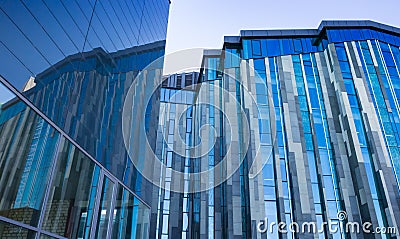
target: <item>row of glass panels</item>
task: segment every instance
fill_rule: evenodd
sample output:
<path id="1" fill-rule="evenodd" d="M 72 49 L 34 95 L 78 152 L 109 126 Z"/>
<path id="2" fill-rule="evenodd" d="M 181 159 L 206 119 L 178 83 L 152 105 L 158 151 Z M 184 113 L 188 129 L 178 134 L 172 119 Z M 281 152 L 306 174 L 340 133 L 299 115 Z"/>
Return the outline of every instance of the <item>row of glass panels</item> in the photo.
<path id="1" fill-rule="evenodd" d="M 400 45 L 400 38 L 390 34 L 379 31 L 368 29 L 358 29 L 328 29 L 325 36 L 299 37 L 270 38 L 244 39 L 242 43 L 243 45 L 243 57 L 244 59 L 269 57 L 287 55 L 321 52 L 326 48 L 328 43 L 340 43 L 348 41 L 356 41 L 376 39 L 394 45 Z"/>
<path id="2" fill-rule="evenodd" d="M 123 186 L 103 168 L 74 145 L 31 108 L 0 84 L 0 238 L 45 238 L 49 237 L 64 238 L 148 238 L 149 208 Z"/>

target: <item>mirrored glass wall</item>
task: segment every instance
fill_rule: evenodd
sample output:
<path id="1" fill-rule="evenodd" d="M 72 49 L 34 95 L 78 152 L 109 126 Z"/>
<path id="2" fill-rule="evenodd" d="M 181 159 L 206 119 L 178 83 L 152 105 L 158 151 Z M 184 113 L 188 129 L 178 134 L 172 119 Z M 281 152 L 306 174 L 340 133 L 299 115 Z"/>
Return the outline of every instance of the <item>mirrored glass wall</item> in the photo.
<path id="1" fill-rule="evenodd" d="M 29 102 L 18 97 L 2 84 L 0 86 L 0 238 L 148 238 L 150 208 L 126 188 L 111 174 L 85 152 L 72 142 L 49 121 L 38 114 L 37 110 L 29 106 Z"/>

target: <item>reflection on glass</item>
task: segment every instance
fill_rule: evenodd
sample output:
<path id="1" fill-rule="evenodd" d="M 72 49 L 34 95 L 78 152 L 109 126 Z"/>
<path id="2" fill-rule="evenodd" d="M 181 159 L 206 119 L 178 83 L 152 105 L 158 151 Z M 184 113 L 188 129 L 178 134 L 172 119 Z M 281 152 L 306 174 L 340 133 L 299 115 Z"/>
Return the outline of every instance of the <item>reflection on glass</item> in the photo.
<path id="1" fill-rule="evenodd" d="M 168 19 L 169 5 L 168 1 L 160 0 L 148 2 L 144 0 L 128 1 L 103 1 L 96 4 L 92 1 L 53 1 L 49 0 L 37 1 L 21 1 L 5 0 L 1 2 L 0 21 L 0 29 L 8 34 L 0 34 L 0 56 L 2 60 L 0 67 L 1 74 L 8 79 L 18 89 L 22 89 L 25 81 L 31 76 L 36 75 L 50 66 L 55 64 L 67 56 L 77 53 L 87 52 L 100 47 L 106 51 L 104 55 L 128 48 L 166 39 L 166 32 Z"/>
<path id="2" fill-rule="evenodd" d="M 60 147 L 60 152 L 58 156 L 55 171 L 56 176 L 52 183 L 49 198 L 47 203 L 43 225 L 43 229 L 69 238 L 88 238 L 89 234 L 89 230 L 92 218 L 94 204 L 100 169 L 86 156 L 64 138 Z"/>
<path id="3" fill-rule="evenodd" d="M 111 171 L 113 175 L 122 180 L 124 171 L 128 163 L 126 151 L 123 140 L 122 123 L 122 110 L 127 91 L 138 73 L 148 64 L 164 54 L 165 42 L 156 42 L 145 46 L 138 46 L 109 54 L 99 48 L 80 54 L 74 54 L 64 59 L 55 65 L 36 75 L 33 81 L 34 86 L 22 92 L 35 106 L 66 133 L 87 152 Z"/>
<path id="4" fill-rule="evenodd" d="M 53 128 L 16 97 L 6 103 L 0 106 L 0 215 L 33 226 L 37 225 L 47 185 L 49 181 L 51 168 L 54 160 L 54 156 L 59 135 Z M 0 84 L 0 88 L 6 88 Z"/>
<path id="5" fill-rule="evenodd" d="M 0 87 L 0 106 L 15 97 L 15 95 L 10 91 L 6 88 L 4 87 Z"/>
<path id="6" fill-rule="evenodd" d="M 0 238 L 5 239 L 16 239 L 14 238 L 23 239 L 34 239 L 35 237 L 35 232 L 24 228 L 20 227 L 4 222 L 0 221 Z"/>
<path id="7" fill-rule="evenodd" d="M 97 221 L 97 225 L 96 234 L 97 238 L 107 238 L 108 224 L 110 218 L 111 210 L 111 203 L 114 184 L 111 180 L 106 177 L 104 177 L 103 186 L 100 204 Z"/>
<path id="8" fill-rule="evenodd" d="M 148 234 L 149 220 L 149 214 L 150 210 L 133 195 L 127 190 L 120 186 L 117 197 L 116 204 L 114 211 L 113 227 L 112 232 L 112 238 L 116 238 L 120 239 L 127 238 L 146 238 Z"/>
<path id="9" fill-rule="evenodd" d="M 42 239 L 53 239 L 55 238 L 44 234 L 41 234 L 39 238 Z"/>
<path id="10" fill-rule="evenodd" d="M 121 180 L 128 177 L 132 190 L 140 191 L 142 187 L 140 177 L 128 159 L 122 139 L 121 114 L 120 110 L 124 102 L 126 92 L 137 74 L 151 62 L 164 55 L 169 8 L 170 3 L 164 0 L 110 1 L 103 1 L 96 3 L 92 1 L 26 1 L 0 0 L 0 29 L 8 34 L 0 34 L 0 76 L 33 103 L 42 113 L 67 134 L 87 152 L 106 167 L 115 177 Z M 98 181 L 100 170 L 92 161 L 67 142 L 61 141 L 58 133 L 28 107 L 7 90 L 0 87 L 0 216 L 6 217 L 37 227 L 40 223 L 41 229 L 72 238 L 86 238 L 93 235 L 89 235 L 92 225 L 96 226 L 97 222 L 94 218 L 99 218 L 98 230 L 99 238 L 103 238 L 103 232 L 107 232 L 112 214 L 110 199 L 114 190 L 106 190 L 112 183 L 106 178 L 102 195 L 96 189 L 104 183 Z M 104 207 L 108 216 L 103 217 Z M 59 148 L 60 154 L 55 156 Z M 100 211 L 97 217 L 98 206 Z"/>

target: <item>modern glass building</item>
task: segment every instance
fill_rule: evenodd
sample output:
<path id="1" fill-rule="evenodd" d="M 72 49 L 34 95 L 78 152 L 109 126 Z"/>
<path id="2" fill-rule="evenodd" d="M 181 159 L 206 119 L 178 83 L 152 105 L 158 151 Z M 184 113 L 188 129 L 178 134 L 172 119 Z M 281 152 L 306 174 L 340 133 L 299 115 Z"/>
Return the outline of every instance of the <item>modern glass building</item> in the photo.
<path id="1" fill-rule="evenodd" d="M 241 108 L 248 119 L 246 123 L 250 129 L 250 143 L 247 147 L 227 141 L 229 130 L 240 131 L 244 126 L 227 127 L 222 115 L 214 115 L 203 110 L 198 117 L 221 126 L 214 149 L 219 149 L 220 154 L 209 153 L 210 160 L 199 161 L 198 169 L 218 163 L 226 148 L 238 145 L 238 154 L 246 154 L 238 171 L 224 183 L 208 191 L 193 195 L 191 218 L 189 225 L 191 238 L 399 238 L 398 230 L 375 233 L 361 230 L 357 233 L 346 229 L 330 230 L 328 223 L 371 223 L 371 231 L 375 228 L 397 228 L 400 221 L 399 206 L 399 128 L 398 85 L 400 78 L 400 29 L 369 21 L 323 21 L 317 30 L 242 30 L 239 36 L 226 36 L 223 51 L 206 51 L 203 60 L 203 69 L 200 73 L 201 88 L 207 91 L 215 105 L 227 103 L 221 92 L 227 90 L 237 97 L 237 108 Z M 301 230 L 302 225 L 314 222 L 321 233 L 311 233 Z M 262 170 L 256 175 L 254 171 L 258 156 L 263 160 Z M 299 230 L 289 231 L 289 225 L 294 222 L 301 226 Z M 287 223 L 283 231 L 278 231 L 276 225 L 281 222 Z M 220 85 L 220 91 L 206 90 L 212 85 Z M 256 105 L 247 95 L 249 91 L 253 97 Z M 271 223 L 275 226 L 275 230 L 269 230 Z M 233 109 L 223 108 L 226 113 Z M 240 135 L 239 141 L 245 137 Z M 267 225 L 268 230 L 262 230 Z"/>
<path id="2" fill-rule="evenodd" d="M 160 93 L 160 106 L 156 148 L 157 156 L 167 167 L 159 172 L 161 189 L 153 194 L 152 219 L 150 238 L 388 238 L 398 238 L 400 186 L 397 175 L 400 169 L 398 159 L 398 115 L 397 84 L 399 80 L 400 48 L 400 29 L 369 21 L 323 21 L 317 30 L 288 30 L 242 31 L 240 36 L 227 36 L 222 50 L 205 50 L 198 79 L 192 81 L 195 73 L 186 73 L 169 76 L 162 85 Z M 219 179 L 232 168 L 237 168 L 234 173 L 221 183 Z M 171 176 L 170 168 L 187 173 L 180 177 Z M 195 175 L 213 168 L 206 176 Z M 285 223 L 285 228 L 278 230 L 278 223 Z M 359 225 L 359 230 L 350 228 L 355 224 Z M 178 183 L 181 190 L 172 189 Z M 205 147 L 205 154 L 197 154 Z M 186 154 L 180 153 L 184 145 Z M 202 190 L 204 184 L 212 185 Z M 315 225 L 315 229 L 309 229 L 310 225 Z M 369 225 L 366 231 L 362 225 Z M 205 124 L 211 128 L 204 130 Z"/>
<path id="3" fill-rule="evenodd" d="M 101 1 L 43 1 L 4 1 L 0 3 L 0 29 L 6 33 L 0 35 L 0 98 L 4 104 L 0 105 L 0 238 L 149 238 L 164 239 L 187 238 L 302 238 L 399 238 L 400 206 L 399 122 L 400 58 L 400 29 L 369 21 L 323 21 L 318 29 L 300 30 L 272 30 L 242 31 L 239 36 L 226 36 L 223 50 L 205 50 L 201 71 L 162 76 L 163 59 L 168 18 L 169 0 Z M 330 231 L 329 223 L 371 223 L 370 228 L 395 228 L 383 233 L 353 232 L 341 227 Z M 314 223 L 320 232 L 294 231 L 278 231 L 279 222 L 302 225 Z M 134 102 L 129 131 L 125 133 L 123 108 L 131 97 Z M 144 168 L 150 168 L 152 183 L 142 173 Z M 142 123 L 135 109 L 146 109 Z M 154 92 L 148 91 L 157 81 L 161 82 Z M 161 161 L 164 167 L 153 164 L 154 158 Z M 145 150 L 145 139 L 154 155 Z M 152 93 L 149 102 L 141 100 Z M 135 95 L 128 95 L 133 84 Z"/>
<path id="4" fill-rule="evenodd" d="M 169 8 L 170 2 L 166 0 L 102 1 L 46 1 L 1 1 L 0 6 L 0 26 L 2 33 L 0 37 L 1 81 L 0 134 L 0 238 L 149 238 L 152 185 L 142 178 L 133 165 L 127 154 L 122 140 L 121 111 L 127 90 L 138 73 L 147 65 L 164 54 Z"/>

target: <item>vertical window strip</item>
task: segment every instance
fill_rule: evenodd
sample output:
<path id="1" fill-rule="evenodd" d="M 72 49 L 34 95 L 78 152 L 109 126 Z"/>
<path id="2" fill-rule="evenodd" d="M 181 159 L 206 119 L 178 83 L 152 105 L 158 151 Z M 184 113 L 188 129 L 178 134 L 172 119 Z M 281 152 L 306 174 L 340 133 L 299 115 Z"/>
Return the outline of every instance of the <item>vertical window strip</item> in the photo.
<path id="1" fill-rule="evenodd" d="M 167 120 L 168 124 L 165 126 L 168 126 L 168 131 L 163 131 L 168 133 L 167 142 L 166 142 L 168 150 L 166 154 L 166 158 L 162 161 L 166 166 L 164 181 L 164 195 L 163 202 L 162 219 L 163 217 L 162 224 L 163 222 L 162 231 L 162 238 L 166 237 L 170 234 L 169 229 L 169 222 L 171 202 L 171 193 L 170 189 L 171 185 L 171 173 L 168 173 L 168 170 L 172 170 L 173 161 L 174 155 L 173 151 L 174 144 L 173 140 L 174 136 L 174 130 L 171 130 L 171 128 L 175 129 L 175 115 L 177 105 L 173 103 L 169 103 L 169 115 Z"/>
<path id="2" fill-rule="evenodd" d="M 220 157 L 218 163 L 220 163 L 224 158 L 225 153 L 224 146 L 225 146 L 224 141 L 225 141 L 224 136 L 224 117 L 222 113 L 221 113 L 219 117 L 220 135 Z M 226 210 L 225 198 L 226 192 L 225 187 L 226 189 L 226 182 L 222 182 L 220 186 L 220 196 L 219 205 L 221 208 L 221 215 L 224 215 L 218 219 L 221 225 L 224 220 L 223 220 Z M 220 109 L 223 109 L 223 80 L 222 73 L 219 78 L 219 86 L 220 90 L 219 99 L 219 105 Z M 226 231 L 224 227 L 222 227 L 221 235 L 222 237 L 226 237 Z M 220 175 L 221 173 L 221 176 L 224 171 L 223 167 L 221 167 Z M 218 201 L 215 202 L 218 203 Z"/>
<path id="3" fill-rule="evenodd" d="M 386 94 L 388 98 L 390 104 L 391 112 L 385 107 L 389 114 L 389 118 L 392 123 L 391 127 L 393 127 L 393 131 L 395 138 L 391 138 L 391 142 L 397 141 L 399 144 L 400 140 L 398 133 L 398 130 L 395 124 L 395 119 L 399 120 L 399 115 L 398 113 L 400 108 L 399 104 L 398 99 L 400 95 L 397 91 L 399 87 L 397 87 L 396 80 L 398 80 L 398 73 L 395 67 L 395 74 L 391 74 L 393 67 L 390 67 L 391 70 L 388 70 L 388 64 L 395 65 L 388 45 L 384 43 L 379 44 L 379 41 L 374 41 L 370 43 L 372 47 L 371 52 L 375 53 L 375 59 L 376 59 L 380 75 L 382 79 L 384 87 L 382 91 L 386 90 Z M 378 76 L 378 71 L 374 73 Z"/>
<path id="4" fill-rule="evenodd" d="M 270 120 L 269 104 L 268 99 L 269 99 L 266 80 L 266 73 L 265 58 L 254 60 L 254 66 L 256 81 L 255 79 L 256 91 L 256 101 L 258 109 L 260 145 L 261 149 L 259 153 L 269 153 L 268 149 L 272 147 L 271 143 L 272 141 L 271 135 Z M 269 222 L 277 222 L 278 217 L 276 196 L 277 192 L 276 185 L 276 177 L 274 161 L 274 157 L 273 153 L 270 155 L 262 155 L 263 158 L 268 157 L 268 161 L 263 167 L 263 187 L 264 191 L 263 193 L 266 215 Z M 272 238 L 278 236 L 276 233 L 271 236 Z M 269 207 L 267 206 L 272 204 L 275 206 Z M 267 235 L 268 239 L 271 235 Z M 267 115 L 263 116 L 264 112 Z M 268 150 L 263 150 L 264 147 Z"/>
<path id="5" fill-rule="evenodd" d="M 335 164 L 334 153 L 331 138 L 327 121 L 325 106 L 318 69 L 315 57 L 315 54 L 310 54 L 310 60 L 306 60 L 303 54 L 303 59 L 304 65 L 311 65 L 313 70 L 309 72 L 309 75 L 306 75 L 307 86 L 310 99 L 317 99 L 314 103 L 308 106 L 312 109 L 312 115 L 315 129 L 320 160 L 320 164 L 322 165 L 322 172 L 326 194 L 325 195 L 327 203 L 328 217 L 332 220 L 337 220 L 338 212 L 343 210 L 339 184 Z M 344 232 L 336 231 L 336 238 L 345 238 Z M 329 168 L 326 168 L 325 165 L 329 165 Z M 330 189 L 329 186 L 333 186 Z M 337 207 L 333 207 L 334 204 Z"/>
<path id="6" fill-rule="evenodd" d="M 302 126 L 303 124 L 304 136 L 306 145 L 306 149 L 308 160 L 310 177 L 312 186 L 312 190 L 314 202 L 315 211 L 317 222 L 324 221 L 324 216 L 322 208 L 323 196 L 322 192 L 321 183 L 318 178 L 317 163 L 315 152 L 313 134 L 311 126 L 311 121 L 309 108 L 307 102 L 304 78 L 307 74 L 309 69 L 310 69 L 312 73 L 311 62 L 308 63 L 308 61 L 304 62 L 300 55 L 293 55 L 292 60 L 295 74 L 295 78 L 298 95 L 300 105 L 301 121 Z M 319 234 L 320 238 L 327 238 L 326 232 Z M 307 60 L 307 55 L 303 57 Z M 302 70 L 304 65 L 304 71 Z M 305 64 L 309 64 L 308 66 Z"/>
<path id="7" fill-rule="evenodd" d="M 159 238 L 161 227 L 160 223 L 162 222 L 161 219 L 163 209 L 161 205 L 162 199 L 162 193 L 163 191 L 161 187 L 159 187 L 158 191 L 158 196 L 157 215 L 157 219 L 156 234 L 156 238 Z M 167 155 L 166 148 L 166 144 L 164 140 L 162 140 L 162 150 L 161 157 L 164 164 L 166 163 L 166 153 Z M 164 117 L 164 122 L 159 122 L 159 125 L 163 128 L 162 131 L 162 136 L 164 131 L 165 133 L 167 129 L 166 126 L 166 117 Z M 160 102 L 160 110 L 165 109 L 168 107 L 168 103 Z M 163 171 L 161 170 L 160 174 L 160 178 L 159 185 L 162 183 L 164 175 Z M 162 91 L 164 90 L 163 88 Z"/>
<path id="8" fill-rule="evenodd" d="M 397 159 L 399 156 L 399 140 L 397 128 L 393 127 L 395 123 L 393 118 L 396 114 L 398 119 L 398 107 L 396 96 L 393 90 L 393 85 L 389 76 L 384 68 L 384 64 L 381 51 L 379 50 L 377 42 L 371 42 L 372 48 L 374 49 L 370 49 L 366 41 L 356 43 L 357 49 L 360 56 L 362 65 L 373 101 L 376 113 L 377 113 L 380 126 L 384 137 L 387 150 L 391 159 Z M 374 52 L 379 71 L 384 89 L 382 88 L 378 77 L 378 73 L 375 68 L 370 50 Z M 387 108 L 384 95 L 385 90 L 393 111 L 391 113 Z M 397 179 L 399 166 L 394 165 L 393 170 Z M 391 160 L 392 164 L 396 163 L 392 160 Z"/>
<path id="9" fill-rule="evenodd" d="M 386 90 L 389 100 L 391 107 L 391 112 L 388 112 L 390 121 L 390 126 L 387 122 L 385 125 L 389 130 L 388 134 L 390 135 L 389 138 L 388 143 L 391 147 L 392 150 L 391 155 L 394 160 L 400 157 L 399 151 L 400 141 L 399 130 L 400 132 L 400 124 L 399 120 L 400 114 L 400 108 L 398 99 L 400 98 L 400 87 L 398 86 L 399 78 L 399 73 L 389 45 L 385 43 L 381 43 L 377 41 L 371 42 L 373 51 L 375 54 L 375 58 L 377 58 L 377 62 L 381 77 L 389 86 L 389 90 Z M 399 165 L 397 161 L 393 161 L 395 168 L 395 170 L 399 170 Z M 398 176 L 397 171 L 395 171 L 396 178 Z M 378 59 L 378 53 L 380 57 Z M 391 127 L 392 131 L 389 131 Z"/>
<path id="10" fill-rule="evenodd" d="M 398 102 L 400 98 L 400 50 L 398 47 L 394 46 L 388 45 L 391 55 L 394 60 L 393 64 L 396 69 L 397 73 L 397 75 L 391 74 L 391 80 L 393 84 L 393 89 L 395 93 L 393 97 L 394 97 L 396 102 Z M 397 110 L 398 114 L 394 116 L 395 118 L 395 128 L 397 128 L 397 132 L 400 132 L 400 107 L 398 107 Z"/>
<path id="11" fill-rule="evenodd" d="M 271 124 L 270 119 L 268 87 L 266 80 L 266 73 L 265 58 L 261 59 L 254 60 L 254 66 L 256 81 L 256 101 L 259 112 L 259 126 L 260 146 L 261 148 L 260 153 L 266 153 L 271 155 L 262 155 L 263 158 L 268 157 L 267 163 L 263 167 L 262 173 L 263 175 L 263 186 L 264 192 L 263 192 L 266 216 L 269 222 L 278 222 L 278 209 L 276 179 L 274 152 L 270 153 L 270 149 L 272 148 Z M 273 231 L 272 234 L 268 234 L 266 238 L 273 238 L 278 237 L 277 232 Z M 275 71 L 274 58 L 271 58 L 272 62 L 271 71 Z"/>
<path id="12" fill-rule="evenodd" d="M 213 139 L 218 136 L 213 134 L 215 132 L 212 130 L 210 130 L 210 134 L 209 147 L 213 149 L 209 152 L 208 166 L 209 172 L 209 179 L 210 188 L 207 193 L 208 195 L 208 203 L 207 201 L 208 207 L 208 239 L 214 239 L 214 189 L 213 185 L 214 181 L 214 174 L 212 169 L 214 168 L 214 161 L 215 153 L 214 151 L 215 147 Z M 208 86 L 209 90 L 209 100 L 210 104 L 208 105 L 209 113 L 209 123 L 211 127 L 215 128 L 215 119 L 214 100 L 214 81 L 210 81 Z"/>
<path id="13" fill-rule="evenodd" d="M 241 206 L 241 210 L 242 238 L 248 238 L 248 232 L 249 234 L 248 226 L 249 220 L 248 222 L 249 215 L 248 208 L 249 206 L 247 194 L 248 176 L 247 160 L 245 156 L 246 152 L 242 149 L 241 142 L 239 142 L 238 158 L 243 160 L 240 164 L 239 170 Z M 226 76 L 226 80 L 235 80 L 235 96 L 238 103 L 236 105 L 236 113 L 239 120 L 242 116 L 242 105 L 244 101 L 241 84 L 236 80 L 240 78 L 240 61 L 237 59 L 240 59 L 240 51 L 236 49 L 229 49 L 230 57 L 226 58 L 224 64 L 225 68 L 229 68 L 234 69 L 235 73 L 235 77 L 233 78 Z M 243 138 L 243 127 L 240 119 L 238 122 L 238 129 L 239 141 L 242 140 Z M 223 214 L 227 210 L 225 202 L 226 198 L 221 198 L 222 208 Z M 222 78 L 220 72 L 217 71 L 214 78 L 218 79 Z M 224 182 L 221 186 L 221 191 L 224 193 L 226 184 Z M 226 233 L 222 227 L 222 234 Z M 220 64 L 218 60 L 216 64 Z M 222 102 L 222 98 L 220 98 L 220 102 Z M 221 87 L 222 82 L 220 82 Z M 221 196 L 224 197 L 224 194 Z M 243 52 L 245 54 L 247 53 Z M 222 159 L 222 153 L 221 156 Z"/>
<path id="14" fill-rule="evenodd" d="M 190 203 L 192 207 L 192 214 L 190 220 L 192 221 L 190 224 L 190 233 L 192 237 L 198 237 L 198 234 L 196 232 L 200 231 L 200 212 L 201 196 L 200 192 L 190 193 L 190 199 L 191 199 Z M 202 119 L 203 105 L 194 105 L 194 112 L 192 116 L 196 117 L 192 119 L 194 120 L 193 126 L 195 126 L 192 131 L 193 141 L 195 145 L 201 142 L 199 128 Z M 200 167 L 200 158 L 196 157 L 197 158 L 191 158 L 190 167 L 191 173 L 197 173 L 201 172 Z M 194 175 L 190 180 L 194 188 L 199 188 L 201 181 L 199 175 Z"/>
<path id="15" fill-rule="evenodd" d="M 171 191 L 170 193 L 171 181 L 171 174 L 167 170 L 172 170 L 173 161 L 172 163 L 173 155 L 173 144 L 174 130 L 169 130 L 175 128 L 175 118 L 176 104 L 170 102 L 169 98 L 165 97 L 165 102 L 160 102 L 160 109 L 165 109 L 167 115 L 164 119 L 164 122 L 160 122 L 162 129 L 162 137 L 166 136 L 164 132 L 168 132 L 167 137 L 162 139 L 163 144 L 161 158 L 164 165 L 166 165 L 166 170 L 165 172 L 161 171 L 160 174 L 160 185 L 164 184 L 164 188 L 159 188 L 157 216 L 156 238 L 168 238 L 169 230 L 169 225 L 170 207 L 171 209 L 170 201 Z M 160 120 L 163 118 L 161 116 Z"/>
<path id="16" fill-rule="evenodd" d="M 338 57 L 339 62 L 342 75 L 345 86 L 346 91 L 350 105 L 353 116 L 353 120 L 356 128 L 359 142 L 361 149 L 362 155 L 364 159 L 364 164 L 366 171 L 369 185 L 371 192 L 374 205 L 375 212 L 377 216 L 379 226 L 382 227 L 386 226 L 387 222 L 386 217 L 383 212 L 384 212 L 383 207 L 381 200 L 381 195 L 380 195 L 375 172 L 370 149 L 367 140 L 366 132 L 362 116 L 362 113 L 352 76 L 350 69 L 350 65 L 348 61 L 347 54 L 343 43 L 336 43 L 335 46 Z"/>
<path id="17" fill-rule="evenodd" d="M 245 153 L 242 148 L 241 143 L 239 143 L 238 156 L 239 159 L 243 159 L 239 167 L 240 179 L 241 213 L 242 217 L 242 238 L 247 238 L 247 219 L 246 206 L 247 208 L 246 201 L 246 186 L 245 188 L 247 173 L 247 168 L 244 166 L 248 164 L 245 156 L 244 158 Z M 236 81 L 235 83 L 236 87 L 236 99 L 238 103 L 236 106 L 236 110 L 238 119 L 242 119 L 242 112 L 241 108 L 243 103 L 242 92 L 242 88 L 240 82 Z M 238 120 L 239 140 L 243 139 L 243 130 L 242 132 L 243 126 L 241 120 Z M 235 78 L 232 80 L 240 79 L 240 69 L 235 67 Z"/>
<path id="18" fill-rule="evenodd" d="M 290 225 L 293 221 L 292 201 L 291 194 L 290 186 L 289 169 L 287 152 L 286 139 L 286 131 L 284 127 L 284 118 L 282 100 L 280 93 L 280 83 L 276 59 L 272 57 L 273 58 L 268 58 L 269 64 L 270 73 L 272 89 L 273 98 L 273 102 L 275 110 L 276 126 L 276 138 L 277 142 L 273 146 L 278 145 L 279 159 L 281 165 L 282 183 L 283 191 L 288 193 L 284 193 L 284 206 L 285 220 L 287 225 Z M 294 232 L 292 233 L 287 233 L 287 239 L 292 239 L 294 236 Z"/>
<path id="19" fill-rule="evenodd" d="M 189 195 L 190 179 L 189 175 L 190 171 L 190 156 L 191 158 L 190 152 L 192 133 L 193 125 L 193 121 L 192 112 L 193 108 L 189 105 L 186 112 L 186 131 L 185 143 L 186 145 L 185 155 L 184 170 L 184 185 L 182 213 L 182 238 L 185 239 L 189 237 L 188 233 L 189 231 Z"/>

